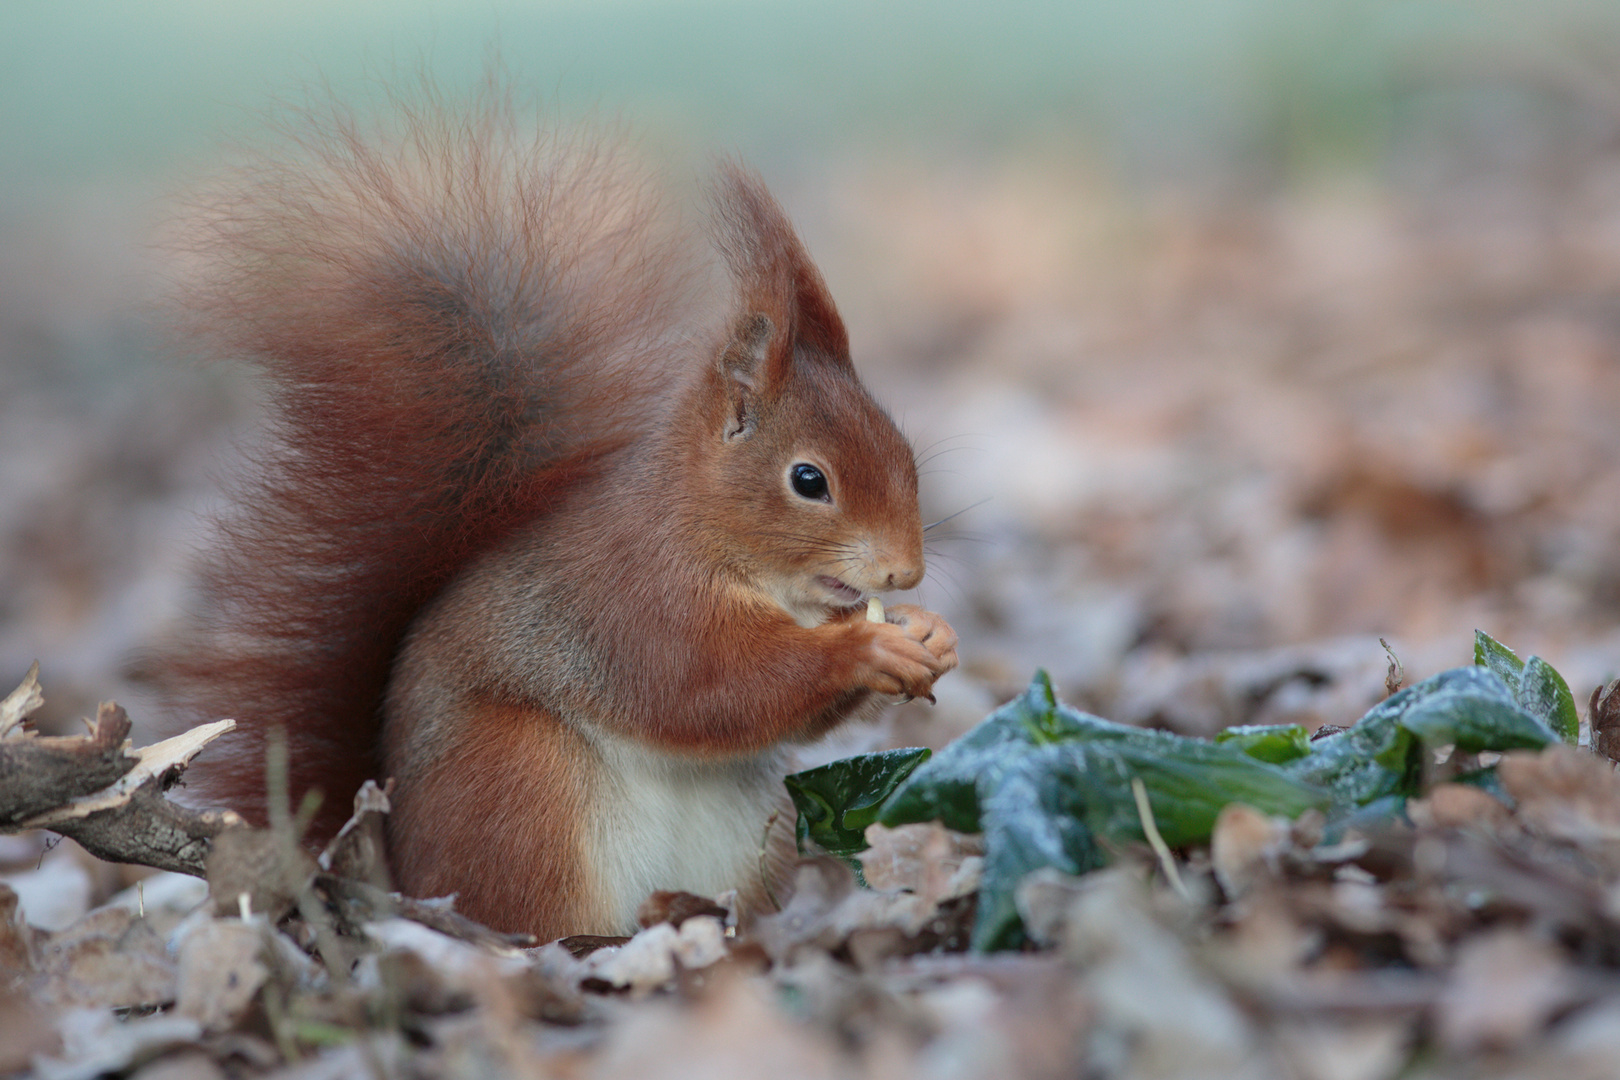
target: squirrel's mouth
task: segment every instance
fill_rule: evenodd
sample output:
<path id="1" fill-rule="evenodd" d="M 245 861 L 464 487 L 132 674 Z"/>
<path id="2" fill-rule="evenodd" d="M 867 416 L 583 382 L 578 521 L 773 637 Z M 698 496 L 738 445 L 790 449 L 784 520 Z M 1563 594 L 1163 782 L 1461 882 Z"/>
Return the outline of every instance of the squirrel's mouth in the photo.
<path id="1" fill-rule="evenodd" d="M 863 594 L 858 590 L 848 585 L 836 577 L 824 574 L 817 576 L 816 581 L 840 600 L 848 604 L 854 604 L 860 602 L 863 598 Z"/>

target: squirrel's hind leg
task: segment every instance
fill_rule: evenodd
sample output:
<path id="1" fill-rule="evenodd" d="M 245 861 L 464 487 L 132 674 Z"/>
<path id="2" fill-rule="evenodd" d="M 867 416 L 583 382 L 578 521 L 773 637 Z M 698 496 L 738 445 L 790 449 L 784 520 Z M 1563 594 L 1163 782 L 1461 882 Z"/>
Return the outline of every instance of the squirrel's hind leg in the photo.
<path id="1" fill-rule="evenodd" d="M 519 706 L 475 703 L 457 717 L 436 716 L 431 724 L 413 725 L 408 717 L 391 717 L 387 727 L 388 765 L 397 783 L 388 828 L 391 863 L 397 886 L 408 895 L 427 898 L 457 893 L 456 910 L 501 932 L 531 932 L 542 942 L 573 934 L 619 932 L 598 924 L 592 913 L 598 910 L 585 860 L 585 821 L 593 757 L 577 734 L 544 712 Z M 412 737 L 412 727 L 432 728 L 430 738 Z M 408 755 L 393 752 L 400 745 L 411 747 Z"/>

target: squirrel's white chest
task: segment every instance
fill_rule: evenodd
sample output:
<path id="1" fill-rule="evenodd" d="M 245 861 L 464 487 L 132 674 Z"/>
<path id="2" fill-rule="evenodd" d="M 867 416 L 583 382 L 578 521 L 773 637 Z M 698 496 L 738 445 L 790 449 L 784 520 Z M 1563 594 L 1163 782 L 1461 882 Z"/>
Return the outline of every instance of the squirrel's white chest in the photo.
<path id="1" fill-rule="evenodd" d="M 677 758 L 617 736 L 597 733 L 592 741 L 603 762 L 588 813 L 586 842 L 594 864 L 596 894 L 606 909 L 606 921 L 625 934 L 636 930 L 636 909 L 649 894 L 658 890 L 681 890 L 712 897 L 733 888 L 748 892 L 759 889 L 762 838 L 770 815 L 786 808 L 784 751 L 772 750 L 756 756 L 713 761 Z M 791 817 L 774 827 L 793 829 Z"/>

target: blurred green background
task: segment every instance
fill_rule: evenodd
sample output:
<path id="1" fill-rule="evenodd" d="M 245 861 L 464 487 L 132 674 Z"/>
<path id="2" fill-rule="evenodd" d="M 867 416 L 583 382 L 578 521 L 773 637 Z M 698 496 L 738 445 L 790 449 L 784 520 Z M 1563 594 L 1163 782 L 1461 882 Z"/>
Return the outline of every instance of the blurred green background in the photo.
<path id="1" fill-rule="evenodd" d="M 47 197 L 65 183 L 168 175 L 177 165 L 205 158 L 255 110 L 321 80 L 350 97 L 401 70 L 425 67 L 448 87 L 473 82 L 496 50 L 521 83 L 565 109 L 598 108 L 659 132 L 659 137 L 732 149 L 788 167 L 803 154 L 876 151 L 982 155 L 1035 144 L 1065 146 L 1094 157 L 1125 179 L 1156 182 L 1276 181 L 1323 169 L 1380 169 L 1440 137 L 1459 152 L 1513 163 L 1603 127 L 1588 114 L 1614 102 L 1620 6 L 1609 0 L 1316 0 L 1140 0 L 1130 3 L 1025 2 L 825 3 L 623 0 L 519 3 L 377 0 L 208 3 L 196 0 L 59 4 L 16 0 L 0 7 L 0 181 L 10 198 Z"/>

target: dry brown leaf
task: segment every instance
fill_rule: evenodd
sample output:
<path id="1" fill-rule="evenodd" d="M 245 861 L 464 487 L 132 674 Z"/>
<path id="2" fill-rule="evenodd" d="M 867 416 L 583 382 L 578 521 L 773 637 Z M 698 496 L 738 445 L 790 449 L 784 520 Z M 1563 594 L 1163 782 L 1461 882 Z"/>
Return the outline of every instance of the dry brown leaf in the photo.
<path id="1" fill-rule="evenodd" d="M 1589 700 L 1590 740 L 1592 751 L 1611 761 L 1620 761 L 1620 692 L 1620 678 L 1594 689 Z"/>
<path id="2" fill-rule="evenodd" d="M 785 958 L 796 946 L 816 940 L 828 932 L 833 913 L 857 888 L 854 876 L 847 865 L 830 856 L 800 860 L 796 868 L 792 895 L 785 906 L 776 914 L 762 917 L 754 924 L 753 935 L 774 958 Z"/>
<path id="3" fill-rule="evenodd" d="M 1183 940 L 1155 916 L 1151 894 L 1137 867 L 1126 866 L 1097 872 L 1081 879 L 1060 938 L 1063 955 L 1086 972 L 1087 984 L 1096 1007 L 1098 1029 L 1129 1050 L 1128 1065 L 1120 1070 L 1134 1075 L 1179 1077 L 1204 1076 L 1244 1077 L 1261 1075 L 1256 1031 L 1222 986 L 1201 968 Z"/>
<path id="4" fill-rule="evenodd" d="M 1291 845 L 1290 823 L 1286 819 L 1272 818 L 1245 804 L 1231 803 L 1222 808 L 1216 819 L 1211 838 L 1211 859 L 1216 877 L 1229 897 L 1243 896 L 1269 867 L 1274 872 L 1277 858 Z"/>
<path id="5" fill-rule="evenodd" d="M 1517 1047 L 1539 1033 L 1550 1017 L 1570 1000 L 1572 991 L 1568 962 L 1561 951 L 1516 929 L 1498 929 L 1473 938 L 1459 947 L 1456 962 L 1437 1006 L 1436 1024 L 1440 1040 L 1450 1050 L 1464 1052 L 1485 1049 L 1503 1050 Z"/>
<path id="6" fill-rule="evenodd" d="M 384 787 L 380 787 L 372 780 L 366 780 L 354 797 L 352 815 L 319 856 L 318 863 L 321 869 L 341 877 L 360 882 L 385 891 L 391 891 L 392 885 L 386 859 L 386 846 L 384 817 L 391 812 L 390 798 L 395 782 L 390 778 Z"/>
<path id="7" fill-rule="evenodd" d="M 147 1065 L 134 1074 L 131 1080 L 225 1080 L 226 1074 L 208 1053 L 196 1050 L 190 1050 L 168 1055 Z"/>
<path id="8" fill-rule="evenodd" d="M 669 922 L 661 922 L 642 930 L 621 946 L 603 948 L 592 953 L 581 962 L 582 978 L 599 980 L 612 987 L 629 990 L 633 996 L 639 996 L 670 984 L 680 970 L 697 970 L 712 966 L 725 958 L 728 950 L 723 922 L 711 915 L 696 915 L 684 920 L 678 929 Z"/>
<path id="9" fill-rule="evenodd" d="M 1606 1080 L 1614 1075 L 1615 1063 L 1620 1060 L 1620 997 L 1610 996 L 1578 1012 L 1561 1022 L 1549 1040 L 1549 1045 L 1540 1062 L 1532 1062 L 1523 1074 L 1527 1076 L 1559 1077 L 1563 1080 Z"/>
<path id="10" fill-rule="evenodd" d="M 33 972 L 37 941 L 44 935 L 29 927 L 22 917 L 17 894 L 9 887 L 0 882 L 0 992 Z"/>
<path id="11" fill-rule="evenodd" d="M 206 866 L 210 892 L 219 915 L 240 915 L 244 897 L 250 914 L 261 914 L 277 922 L 291 909 L 318 869 L 316 859 L 301 847 L 293 846 L 270 830 L 237 828 L 224 831 L 215 837 L 207 857 Z"/>
<path id="12" fill-rule="evenodd" d="M 1414 1033 L 1412 1019 L 1341 1022 L 1321 1021 L 1285 1025 L 1278 1031 L 1278 1041 L 1284 1059 L 1299 1080 L 1389 1080 L 1398 1075 L 1407 1062 Z"/>
<path id="13" fill-rule="evenodd" d="M 673 1003 L 652 1002 L 629 1014 L 612 1031 L 591 1075 L 597 1080 L 687 1080 L 755 1080 L 760 1077 L 793 1078 L 797 1080 L 841 1080 L 850 1075 L 849 1065 L 832 1034 L 787 1018 L 776 1004 L 779 996 L 771 984 L 740 977 L 722 978 L 696 1007 L 683 1008 Z"/>
<path id="14" fill-rule="evenodd" d="M 1504 823 L 1511 817 L 1511 811 L 1500 800 L 1477 787 L 1464 784 L 1442 783 L 1433 786 L 1424 798 L 1409 801 L 1407 805 L 1408 816 L 1420 827 L 1455 828 L 1470 826 L 1492 826 Z"/>
<path id="15" fill-rule="evenodd" d="M 61 1041 L 56 1029 L 54 1012 L 25 992 L 0 988 L 0 1075 L 22 1074 L 27 1070 L 36 1055 L 56 1055 L 60 1053 Z"/>
<path id="16" fill-rule="evenodd" d="M 421 957 L 447 984 L 455 989 L 473 991 L 484 981 L 513 975 L 524 970 L 526 963 L 524 954 L 514 949 L 497 949 L 487 945 L 473 944 L 404 917 L 391 917 L 367 923 L 365 927 L 366 936 L 391 951 L 409 951 Z"/>
<path id="17" fill-rule="evenodd" d="M 1201 949 L 1200 955 L 1229 982 L 1244 987 L 1283 987 L 1297 975 L 1305 960 L 1320 949 L 1323 934 L 1318 928 L 1306 926 L 1296 914 L 1289 889 L 1279 883 L 1273 883 L 1248 894 L 1242 903 L 1227 910 L 1234 921 L 1229 930 L 1213 939 Z"/>
<path id="18" fill-rule="evenodd" d="M 144 921 L 120 907 L 104 907 L 90 913 L 70 928 L 51 935 L 36 948 L 39 998 L 56 1006 L 120 1007 L 165 1005 L 175 1000 L 177 970 L 164 942 Z"/>
<path id="19" fill-rule="evenodd" d="M 938 947 L 945 943 L 965 940 L 972 900 L 966 896 L 938 904 L 917 893 L 856 888 L 852 872 L 841 861 L 825 857 L 800 861 L 793 896 L 781 912 L 755 920 L 751 935 L 774 959 L 787 959 L 804 945 L 826 950 L 855 949 L 858 936 L 862 964 L 876 963 L 889 956 Z M 946 884 L 969 872 L 966 864 Z"/>
<path id="20" fill-rule="evenodd" d="M 639 925 L 645 928 L 666 922 L 678 928 L 688 919 L 697 915 L 707 915 L 725 922 L 730 918 L 731 912 L 710 898 L 679 891 L 655 891 L 638 908 L 637 917 Z"/>
<path id="21" fill-rule="evenodd" d="M 982 843 L 978 837 L 952 832 L 935 821 L 889 828 L 876 823 L 867 827 L 865 835 L 869 847 L 857 856 L 868 884 L 875 890 L 906 890 L 933 904 L 967 895 L 977 890 L 982 869 Z"/>
<path id="22" fill-rule="evenodd" d="M 179 948 L 179 980 L 176 1013 L 197 1022 L 205 1031 L 216 1032 L 229 1029 L 245 1011 L 271 972 L 260 957 L 264 942 L 264 928 L 256 924 L 227 919 L 213 919 L 198 924 L 181 940 Z"/>
<path id="23" fill-rule="evenodd" d="M 1516 751 L 1504 756 L 1498 767 L 1498 777 L 1516 803 L 1519 819 L 1548 837 L 1584 844 L 1609 844 L 1620 840 L 1620 779 L 1609 760 L 1559 744 L 1541 752 Z"/>
<path id="24" fill-rule="evenodd" d="M 1025 930 L 1032 941 L 1043 947 L 1052 947 L 1059 942 L 1068 920 L 1069 908 L 1083 890 L 1082 879 L 1061 872 L 1051 867 L 1044 867 L 1025 876 L 1015 890 L 1015 903 Z"/>

